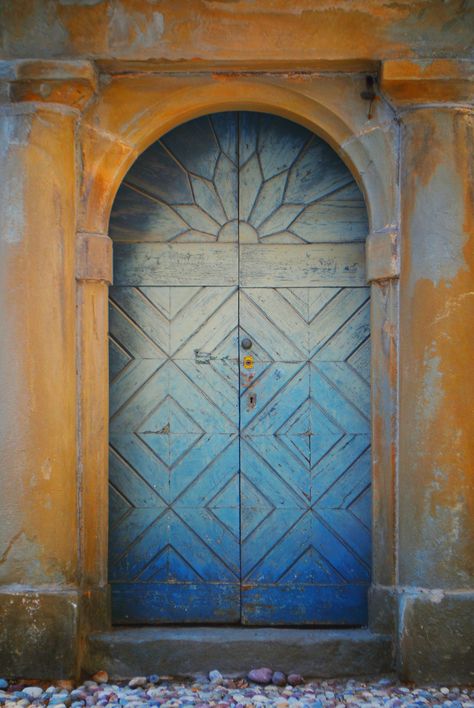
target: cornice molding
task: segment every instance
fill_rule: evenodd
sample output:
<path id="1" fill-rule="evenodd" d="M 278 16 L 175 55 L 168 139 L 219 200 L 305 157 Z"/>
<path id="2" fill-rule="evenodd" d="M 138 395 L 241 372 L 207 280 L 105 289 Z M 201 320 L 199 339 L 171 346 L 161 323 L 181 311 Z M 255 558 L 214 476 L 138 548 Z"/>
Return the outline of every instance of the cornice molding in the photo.
<path id="1" fill-rule="evenodd" d="M 3 100 L 13 103 L 23 102 L 36 103 L 50 103 L 66 105 L 79 110 L 84 107 L 97 90 L 98 82 L 98 74 L 94 63 L 87 60 L 65 61 L 26 59 L 9 61 L 0 59 L 0 83 L 4 85 L 0 94 Z"/>
<path id="2" fill-rule="evenodd" d="M 412 60 L 401 59 L 383 61 L 381 65 L 380 86 L 382 91 L 393 104 L 403 107 L 421 104 L 426 106 L 432 103 L 438 106 L 444 104 L 455 104 L 474 105 L 474 61 L 463 59 L 429 59 Z"/>

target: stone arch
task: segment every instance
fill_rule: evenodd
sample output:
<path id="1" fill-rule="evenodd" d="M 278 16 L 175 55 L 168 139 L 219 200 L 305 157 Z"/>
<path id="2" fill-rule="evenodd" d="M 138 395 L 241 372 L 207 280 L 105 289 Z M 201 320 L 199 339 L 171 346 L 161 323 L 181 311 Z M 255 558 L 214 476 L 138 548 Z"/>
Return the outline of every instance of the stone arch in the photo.
<path id="1" fill-rule="evenodd" d="M 99 622 L 107 621 L 107 537 L 108 515 L 102 512 L 107 495 L 108 401 L 107 361 L 107 267 L 99 265 L 107 260 L 111 243 L 107 236 L 110 213 L 117 190 L 132 163 L 149 145 L 174 127 L 196 117 L 224 110 L 246 110 L 272 113 L 301 124 L 328 142 L 348 166 L 363 192 L 368 210 L 370 229 L 368 247 L 372 286 L 373 520 L 373 583 L 369 598 L 370 627 L 388 632 L 392 630 L 394 594 L 391 589 L 396 581 L 394 496 L 397 453 L 397 397 L 398 285 L 396 268 L 392 269 L 390 245 L 396 237 L 398 222 L 397 142 L 398 128 L 391 108 L 381 100 L 377 102 L 372 121 L 367 118 L 368 105 L 359 97 L 366 84 L 364 75 L 274 76 L 204 75 L 164 76 L 121 76 L 104 83 L 100 93 L 83 115 L 80 128 L 82 179 L 78 213 L 79 282 L 78 308 L 79 430 L 78 464 L 82 481 L 82 560 L 84 582 L 99 589 L 102 606 Z M 383 237 L 375 239 L 373 255 L 370 244 L 372 235 Z"/>
<path id="2" fill-rule="evenodd" d="M 363 192 L 368 210 L 370 230 L 374 231 L 395 224 L 394 175 L 385 167 L 395 162 L 392 142 L 387 134 L 392 123 L 391 109 L 381 102 L 380 115 L 370 126 L 364 125 L 364 113 L 368 106 L 358 97 L 357 111 L 351 113 L 350 106 L 336 101 L 332 87 L 326 85 L 328 79 L 322 79 L 321 88 L 331 90 L 326 103 L 323 95 L 310 96 L 292 87 L 284 87 L 260 80 L 233 78 L 199 80 L 198 85 L 171 91 L 165 97 L 157 87 L 156 95 L 150 95 L 149 78 L 140 93 L 140 80 L 135 78 L 135 84 L 123 85 L 123 91 L 132 93 L 130 101 L 136 111 L 130 116 L 125 112 L 118 120 L 116 114 L 120 114 L 120 87 L 107 91 L 85 116 L 82 127 L 84 173 L 79 218 L 79 231 L 106 233 L 114 197 L 124 176 L 138 155 L 157 139 L 178 125 L 203 115 L 228 110 L 246 110 L 272 113 L 301 124 L 328 142 L 347 165 Z M 353 103 L 356 99 L 355 95 L 348 95 Z"/>

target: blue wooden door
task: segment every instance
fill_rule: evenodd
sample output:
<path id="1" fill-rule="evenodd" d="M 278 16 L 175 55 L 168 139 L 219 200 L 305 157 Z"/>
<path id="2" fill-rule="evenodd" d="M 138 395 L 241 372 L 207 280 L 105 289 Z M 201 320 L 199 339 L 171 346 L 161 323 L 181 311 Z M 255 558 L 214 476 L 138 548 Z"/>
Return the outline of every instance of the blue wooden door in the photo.
<path id="1" fill-rule="evenodd" d="M 227 113 L 205 117 L 179 127 L 152 146 L 134 164 L 118 193 L 110 224 L 114 247 L 114 285 L 110 294 L 110 514 L 110 577 L 116 622 L 240 622 L 248 624 L 354 624 L 366 622 L 366 596 L 370 573 L 369 297 L 364 275 L 364 240 L 367 229 L 364 201 L 348 170 L 328 145 L 301 127 L 276 117 L 252 113 Z"/>

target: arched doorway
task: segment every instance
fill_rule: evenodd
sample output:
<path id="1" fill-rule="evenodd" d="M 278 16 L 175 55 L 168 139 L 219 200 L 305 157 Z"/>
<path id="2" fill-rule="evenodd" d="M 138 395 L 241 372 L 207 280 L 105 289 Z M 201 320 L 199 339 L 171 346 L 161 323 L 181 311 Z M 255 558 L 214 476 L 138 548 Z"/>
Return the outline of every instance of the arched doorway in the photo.
<path id="1" fill-rule="evenodd" d="M 364 242 L 368 230 L 365 204 L 352 175 L 334 151 L 322 140 L 295 123 L 267 114 L 229 112 L 203 117 L 177 127 L 145 151 L 132 166 L 116 197 L 109 230 L 114 242 L 114 285 L 110 294 L 111 373 L 110 424 L 110 577 L 116 622 L 242 622 L 246 624 L 365 624 L 370 567 L 369 291 L 365 283 Z"/>

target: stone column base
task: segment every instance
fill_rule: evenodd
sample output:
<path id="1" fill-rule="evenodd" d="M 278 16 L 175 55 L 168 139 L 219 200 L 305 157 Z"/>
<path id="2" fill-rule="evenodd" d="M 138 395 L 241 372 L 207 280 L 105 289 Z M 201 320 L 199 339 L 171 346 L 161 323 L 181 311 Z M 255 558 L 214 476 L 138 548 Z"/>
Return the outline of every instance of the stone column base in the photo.
<path id="1" fill-rule="evenodd" d="M 401 679 L 419 682 L 431 681 L 453 683 L 474 683 L 474 592 L 412 589 L 398 594 L 398 671 Z"/>
<path id="2" fill-rule="evenodd" d="M 52 679 L 78 678 L 81 666 L 83 639 L 92 629 L 104 629 L 108 626 L 109 610 L 109 595 L 107 587 L 82 590 L 71 588 L 45 587 L 32 588 L 19 585 L 0 586 L 0 666 L 5 677 L 45 678 Z"/>
<path id="3" fill-rule="evenodd" d="M 78 648 L 78 629 L 80 600 L 78 591 L 73 589 L 43 588 L 30 588 L 19 585 L 11 585 L 0 588 L 0 664 L 3 674 L 8 677 L 55 678 L 70 678 L 77 673 Z"/>
<path id="4" fill-rule="evenodd" d="M 368 602 L 369 616 L 369 627 L 372 632 L 395 636 L 397 625 L 397 590 L 392 586 L 385 586 L 372 584 L 369 590 Z"/>

